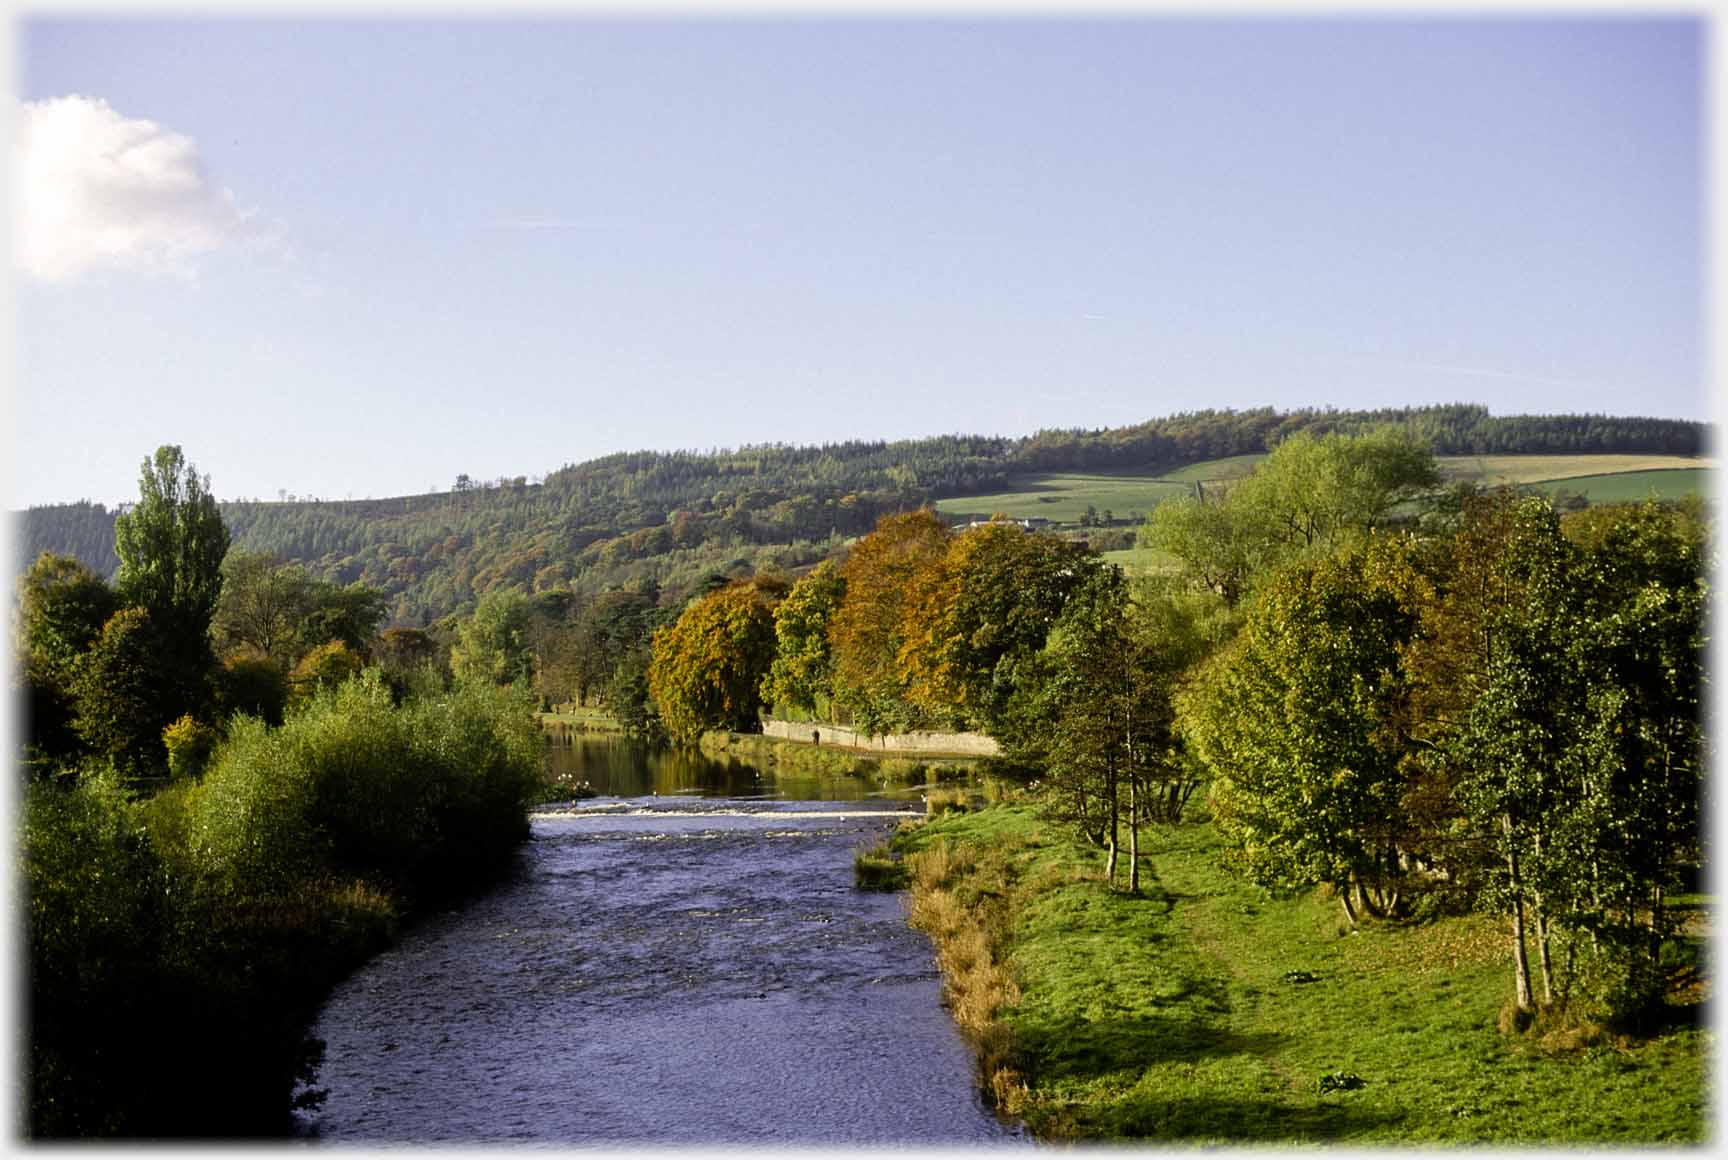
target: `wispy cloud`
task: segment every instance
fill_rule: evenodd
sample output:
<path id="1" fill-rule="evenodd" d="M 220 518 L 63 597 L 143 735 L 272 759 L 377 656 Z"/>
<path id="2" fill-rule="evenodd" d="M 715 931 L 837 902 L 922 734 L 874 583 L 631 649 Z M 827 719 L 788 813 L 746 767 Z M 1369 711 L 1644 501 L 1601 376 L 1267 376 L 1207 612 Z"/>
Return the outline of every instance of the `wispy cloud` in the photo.
<path id="1" fill-rule="evenodd" d="M 74 95 L 21 104 L 15 151 L 19 208 L 15 251 L 21 271 L 44 281 L 67 282 L 97 269 L 128 269 L 191 277 L 197 257 L 263 234 L 227 189 L 215 186 L 206 174 L 195 141 L 149 120 L 124 117 L 100 98 Z"/>

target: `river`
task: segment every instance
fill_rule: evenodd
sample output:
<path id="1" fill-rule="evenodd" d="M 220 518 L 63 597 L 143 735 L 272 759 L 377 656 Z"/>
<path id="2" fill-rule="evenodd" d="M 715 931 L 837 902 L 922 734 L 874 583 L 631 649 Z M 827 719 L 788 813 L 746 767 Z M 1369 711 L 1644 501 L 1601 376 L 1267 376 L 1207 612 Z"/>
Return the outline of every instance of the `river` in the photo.
<path id="1" fill-rule="evenodd" d="M 885 790 L 862 776 L 807 782 L 684 753 L 648 754 L 614 740 L 581 741 L 554 749 L 554 769 L 568 781 L 589 781 L 601 796 L 540 808 L 512 878 L 471 904 L 428 920 L 338 988 L 315 1027 L 328 1046 L 319 1081 L 327 1102 L 302 1120 L 306 1134 L 333 1143 L 860 1146 L 1024 1143 L 1021 1128 L 994 1118 L 976 1093 L 971 1055 L 939 1001 L 939 979 L 927 939 L 905 926 L 903 898 L 853 888 L 851 854 L 916 812 L 918 790 Z"/>

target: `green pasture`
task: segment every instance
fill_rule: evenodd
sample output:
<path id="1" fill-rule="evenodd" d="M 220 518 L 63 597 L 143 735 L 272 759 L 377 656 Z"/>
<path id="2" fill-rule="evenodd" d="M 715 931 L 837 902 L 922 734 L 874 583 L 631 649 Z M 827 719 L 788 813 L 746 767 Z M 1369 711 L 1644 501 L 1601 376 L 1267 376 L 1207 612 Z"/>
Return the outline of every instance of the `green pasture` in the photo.
<path id="1" fill-rule="evenodd" d="M 1101 553 L 1103 559 L 1122 568 L 1130 575 L 1147 573 L 1174 568 L 1178 563 L 1175 557 L 1152 548 L 1136 547 L 1128 549 L 1109 551 Z"/>
<path id="2" fill-rule="evenodd" d="M 1513 985 L 1504 921 L 1468 914 L 1424 922 L 1372 923 L 1349 935 L 1336 901 L 1313 896 L 1276 898 L 1221 869 L 1222 841 L 1209 824 L 1157 828 L 1143 838 L 1142 886 L 1138 896 L 1110 889 L 1096 876 L 1102 857 L 1030 809 L 948 814 L 895 842 L 906 850 L 954 840 L 1011 851 L 1012 877 L 986 880 L 986 858 L 956 895 L 1011 899 L 1002 950 L 1019 983 L 1022 999 L 996 1014 L 1008 1027 L 1026 1090 L 1017 1110 L 1043 1140 L 1199 1145 L 1495 1146 L 1696 1145 L 1708 1138 L 1710 1031 L 1684 1017 L 1650 1037 L 1508 1034 L 1498 1026 Z M 1323 1077 L 1353 1077 L 1350 1089 L 1326 1090 Z"/>
<path id="3" fill-rule="evenodd" d="M 1013 490 L 938 500 L 935 508 L 947 517 L 1005 515 L 1017 519 L 1041 517 L 1056 523 L 1077 523 L 1090 505 L 1101 515 L 1108 510 L 1116 520 L 1129 519 L 1136 512 L 1144 515 L 1163 500 L 1191 493 L 1193 484 L 1240 479 L 1266 458 L 1263 453 L 1210 460 L 1164 473 L 1061 473 L 1026 475 L 1010 481 Z M 1714 468 L 1712 461 L 1679 456 L 1645 455 L 1497 455 L 1436 458 L 1442 474 L 1450 480 L 1471 480 L 1490 487 L 1505 484 L 1539 485 L 1550 491 L 1561 488 L 1584 495 L 1592 502 L 1638 501 L 1653 493 L 1663 499 L 1708 492 Z M 1143 567 L 1156 562 L 1134 559 L 1121 561 Z"/>
<path id="4" fill-rule="evenodd" d="M 1714 492 L 1714 469 L 1693 467 L 1577 476 L 1541 481 L 1532 485 L 1550 493 L 1565 491 L 1581 495 L 1593 503 L 1638 502 L 1653 496 L 1658 499 L 1678 499 L 1693 495 L 1709 495 Z"/>
<path id="5" fill-rule="evenodd" d="M 1194 464 L 1160 475 L 1156 478 L 1173 482 L 1186 483 L 1236 479 L 1248 476 L 1266 457 L 1266 452 L 1221 458 Z"/>
<path id="6" fill-rule="evenodd" d="M 1710 461 L 1685 456 L 1613 454 L 1609 455 L 1506 455 L 1437 457 L 1436 461 L 1442 473 L 1450 479 L 1472 480 L 1486 486 L 1545 482 L 1588 476 L 1600 476 L 1684 469 L 1695 470 L 1712 466 Z"/>
<path id="7" fill-rule="evenodd" d="M 954 497 L 937 501 L 936 510 L 948 516 L 975 515 L 982 518 L 999 513 L 1018 519 L 1040 517 L 1059 523 L 1077 523 L 1090 504 L 1100 515 L 1108 509 L 1115 519 L 1128 519 L 1133 512 L 1144 514 L 1165 499 L 1192 491 L 1187 483 L 1166 481 L 1149 475 L 1056 473 L 1022 477 L 1014 482 L 1015 490 L 976 496 Z"/>

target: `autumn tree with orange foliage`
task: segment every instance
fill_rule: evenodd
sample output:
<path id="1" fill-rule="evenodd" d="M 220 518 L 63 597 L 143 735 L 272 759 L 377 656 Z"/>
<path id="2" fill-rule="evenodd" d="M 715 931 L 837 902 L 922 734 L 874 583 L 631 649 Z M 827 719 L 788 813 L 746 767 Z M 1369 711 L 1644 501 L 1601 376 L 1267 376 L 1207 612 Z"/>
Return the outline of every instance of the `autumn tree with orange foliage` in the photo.
<path id="1" fill-rule="evenodd" d="M 1019 525 L 1003 521 L 974 528 L 953 537 L 941 562 L 916 576 L 903 620 L 903 638 L 897 657 L 910 702 L 950 725 L 992 727 L 1001 711 L 1010 683 L 999 669 L 1003 661 L 1024 658 L 1038 652 L 1072 592 L 1102 563 L 1085 545 L 1023 530 Z"/>
<path id="2" fill-rule="evenodd" d="M 900 658 L 905 643 L 904 616 L 915 595 L 936 582 L 953 535 L 929 508 L 881 518 L 874 532 L 856 542 L 840 571 L 846 595 L 829 624 L 835 697 L 854 722 L 875 733 L 927 724 L 927 714 L 911 704 Z"/>

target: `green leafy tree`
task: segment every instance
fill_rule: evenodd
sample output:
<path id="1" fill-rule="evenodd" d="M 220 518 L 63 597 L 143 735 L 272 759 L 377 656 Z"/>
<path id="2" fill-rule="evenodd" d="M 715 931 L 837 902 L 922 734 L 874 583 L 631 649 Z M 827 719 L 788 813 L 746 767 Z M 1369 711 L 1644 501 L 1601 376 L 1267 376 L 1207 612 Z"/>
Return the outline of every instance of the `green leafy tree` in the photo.
<path id="1" fill-rule="evenodd" d="M 495 684 L 507 684 L 530 681 L 533 669 L 533 656 L 528 638 L 529 620 L 529 601 L 521 592 L 513 589 L 491 591 L 481 598 L 472 616 L 461 624 L 451 655 L 452 672 L 460 680 L 478 680 Z"/>
<path id="2" fill-rule="evenodd" d="M 1584 572 L 1578 581 L 1597 605 L 1593 649 L 1612 688 L 1594 690 L 1584 770 L 1594 793 L 1615 805 L 1613 822 L 1595 837 L 1579 834 L 1590 845 L 1595 930 L 1641 954 L 1652 968 L 1660 964 L 1662 940 L 1673 932 L 1675 920 L 1665 895 L 1681 869 L 1701 870 L 1701 803 L 1708 752 L 1705 710 L 1709 559 L 1708 530 L 1698 510 L 1646 505 L 1603 507 L 1563 520 L 1563 531 L 1582 548 Z"/>
<path id="3" fill-rule="evenodd" d="M 1020 687 L 1012 694 L 1005 748 L 1018 760 L 1042 768 L 1051 814 L 1076 824 L 1084 836 L 1107 851 L 1106 877 L 1114 881 L 1122 826 L 1128 831 L 1128 889 L 1139 890 L 1139 830 L 1148 821 L 1176 823 L 1199 782 L 1198 764 L 1189 758 L 1175 729 L 1174 697 L 1182 674 L 1217 643 L 1210 619 L 1188 599 L 1145 586 L 1133 593 L 1118 567 L 1108 566 L 1088 572 L 1071 596 L 1034 663 L 1021 667 Z"/>
<path id="4" fill-rule="evenodd" d="M 1573 570 L 1572 549 L 1559 531 L 1558 519 L 1545 500 L 1529 500 L 1512 509 L 1510 532 L 1495 563 L 1517 600 L 1490 611 L 1485 621 L 1490 641 L 1479 668 L 1470 674 L 1474 693 L 1451 740 L 1450 755 L 1461 769 L 1456 781 L 1460 803 L 1496 856 L 1489 879 L 1488 900 L 1511 919 L 1515 1004 L 1524 1012 L 1537 1007 L 1528 955 L 1532 935 L 1537 950 L 1545 1003 L 1555 999 L 1551 923 L 1566 902 L 1555 891 L 1570 886 L 1556 832 L 1567 825 L 1563 813 L 1576 807 L 1576 766 L 1566 760 L 1567 740 L 1579 732 L 1585 707 L 1585 675 L 1574 668 L 1570 645 L 1585 614 L 1567 577 Z"/>
<path id="5" fill-rule="evenodd" d="M 19 606 L 17 640 L 19 652 L 46 669 L 62 672 L 70 668 L 80 654 L 87 649 L 119 605 L 116 593 L 100 576 L 74 558 L 43 552 L 24 573 L 18 584 Z"/>
<path id="6" fill-rule="evenodd" d="M 1268 580 L 1231 647 L 1214 659 L 1181 701 L 1181 733 L 1212 774 L 1211 806 L 1220 830 L 1231 838 L 1239 861 L 1258 882 L 1288 890 L 1326 883 L 1336 891 L 1352 924 L 1361 905 L 1372 914 L 1387 914 L 1396 906 L 1408 738 L 1400 727 L 1408 694 L 1399 666 L 1401 651 L 1416 633 L 1425 582 L 1413 564 L 1413 546 L 1406 540 L 1382 540 L 1346 547 L 1330 557 L 1295 562 Z"/>
<path id="7" fill-rule="evenodd" d="M 831 708 L 833 699 L 833 661 L 828 633 L 834 616 L 844 599 L 846 584 L 836 565 L 826 561 L 793 585 L 774 611 L 776 654 L 764 682 L 763 699 L 768 706 L 785 705 L 812 715 Z"/>
<path id="8" fill-rule="evenodd" d="M 106 735 L 105 748 L 113 752 L 116 712 L 99 708 L 89 682 L 97 672 L 108 671 L 117 679 L 130 680 L 147 671 L 155 688 L 149 699 L 156 707 L 123 731 L 149 740 L 133 747 L 128 762 L 138 768 L 159 766 L 162 728 L 185 713 L 201 714 L 207 712 L 214 659 L 208 633 L 222 587 L 221 565 L 229 547 L 229 535 L 205 477 L 200 477 L 176 446 L 165 445 L 142 464 L 139 501 L 115 520 L 115 548 L 120 562 L 115 585 L 123 603 L 148 614 L 108 644 L 121 648 L 108 648 L 91 663 L 79 701 L 80 732 Z M 137 654 L 132 644 L 147 637 L 152 644 L 147 654 Z"/>
<path id="9" fill-rule="evenodd" d="M 118 597 L 102 579 L 74 558 L 42 552 L 20 579 L 15 645 L 18 671 L 24 686 L 25 741 L 28 748 L 48 758 L 69 757 L 79 746 L 73 728 L 73 680 L 80 657 L 100 634 L 109 617 L 118 609 Z"/>
<path id="10" fill-rule="evenodd" d="M 1286 549 L 1329 548 L 1350 532 L 1381 527 L 1399 503 L 1438 486 L 1441 481 L 1429 447 L 1407 433 L 1388 428 L 1357 435 L 1296 433 L 1278 444 L 1264 462 L 1229 494 L 1230 501 L 1254 513 Z"/>
<path id="11" fill-rule="evenodd" d="M 308 649 L 332 641 L 339 641 L 364 658 L 370 655 L 373 641 L 385 614 L 385 600 L 382 591 L 357 581 L 344 586 L 325 581 L 313 580 L 307 588 L 307 606 L 300 628 L 300 647 Z"/>
<path id="12" fill-rule="evenodd" d="M 1232 609 L 1241 600 L 1254 576 L 1270 553 L 1270 533 L 1244 506 L 1227 502 L 1222 492 L 1210 495 L 1187 496 L 1159 503 L 1142 526 L 1137 540 L 1141 545 L 1173 556 L 1192 580 L 1205 589 L 1217 593 Z"/>
<path id="13" fill-rule="evenodd" d="M 167 769 L 162 737 L 163 729 L 186 712 L 198 698 L 183 684 L 188 674 L 171 668 L 165 671 L 162 658 L 176 649 L 178 642 L 161 628 L 146 609 L 134 607 L 114 613 L 88 651 L 80 658 L 71 686 L 75 708 L 74 728 L 89 750 L 111 761 L 135 781 L 149 781 L 165 776 Z"/>
<path id="14" fill-rule="evenodd" d="M 1580 945 L 1600 986 L 1595 996 L 1613 1016 L 1636 1016 L 1660 1004 L 1663 988 L 1661 945 L 1674 926 L 1663 897 L 1680 861 L 1697 856 L 1704 732 L 1700 721 L 1706 593 L 1698 531 L 1654 506 L 1586 516 L 1572 538 L 1544 499 L 1517 501 L 1495 565 L 1515 597 L 1483 616 L 1487 646 L 1467 685 L 1464 711 L 1443 752 L 1453 762 L 1458 798 L 1477 834 L 1493 850 L 1488 897 L 1511 921 L 1515 1003 L 1523 1011 L 1568 1004 Z"/>
<path id="15" fill-rule="evenodd" d="M 21 795 L 21 867 L 25 891 L 29 1001 L 19 1006 L 27 1036 L 29 1089 L 28 1130 L 32 1138 L 112 1136 L 151 1122 L 160 1089 L 150 1079 L 161 1066 L 165 1037 L 175 1033 L 158 993 L 165 935 L 173 928 L 168 877 L 125 795 L 110 777 L 94 776 L 66 786 L 32 785 Z"/>
<path id="16" fill-rule="evenodd" d="M 202 639 L 215 612 L 222 585 L 222 564 L 229 547 L 229 536 L 206 477 L 200 477 L 175 445 L 164 445 L 142 464 L 139 502 L 130 510 L 115 518 L 115 546 L 120 562 L 115 584 L 126 604 L 146 608 L 166 633 Z"/>
<path id="17" fill-rule="evenodd" d="M 1216 592 L 1233 607 L 1253 586 L 1255 578 L 1302 554 L 1330 551 L 1352 535 L 1384 526 L 1399 504 L 1439 487 L 1440 479 L 1429 448 L 1408 433 L 1388 428 L 1354 435 L 1299 432 L 1284 439 L 1247 478 L 1223 488 L 1221 494 L 1169 501 L 1158 506 L 1143 530 L 1141 543 L 1176 557 L 1193 582 Z"/>
<path id="18" fill-rule="evenodd" d="M 620 665 L 629 657 L 639 677 L 646 669 L 635 663 L 658 619 L 657 590 L 616 589 L 600 593 L 579 612 L 573 626 L 572 684 L 578 699 L 586 701 L 590 694 L 607 689 Z"/>
<path id="19" fill-rule="evenodd" d="M 762 683 L 774 659 L 776 642 L 771 601 L 776 594 L 752 582 L 740 581 L 693 601 L 674 624 L 653 634 L 652 658 L 648 673 L 649 689 L 665 728 L 674 740 L 685 743 L 694 742 L 706 728 L 745 732 L 759 729 Z"/>
<path id="20" fill-rule="evenodd" d="M 604 689 L 605 704 L 626 735 L 642 741 L 656 743 L 666 740 L 666 735 L 650 694 L 649 675 L 653 655 L 649 645 L 645 642 L 620 656 Z"/>
<path id="21" fill-rule="evenodd" d="M 223 656 L 247 646 L 285 665 L 292 664 L 300 655 L 302 630 L 310 605 L 311 580 L 300 566 L 280 563 L 270 553 L 230 551 L 223 562 L 223 584 L 211 626 L 217 649 Z"/>
<path id="22" fill-rule="evenodd" d="M 214 674 L 216 710 L 223 718 L 241 712 L 272 724 L 280 724 L 288 701 L 288 675 L 281 665 L 260 651 L 249 646 L 234 650 L 223 657 Z"/>

